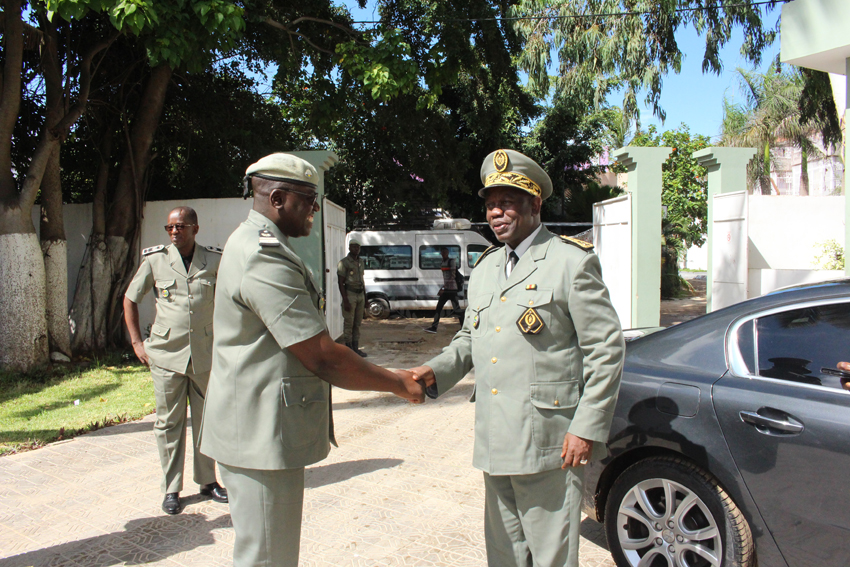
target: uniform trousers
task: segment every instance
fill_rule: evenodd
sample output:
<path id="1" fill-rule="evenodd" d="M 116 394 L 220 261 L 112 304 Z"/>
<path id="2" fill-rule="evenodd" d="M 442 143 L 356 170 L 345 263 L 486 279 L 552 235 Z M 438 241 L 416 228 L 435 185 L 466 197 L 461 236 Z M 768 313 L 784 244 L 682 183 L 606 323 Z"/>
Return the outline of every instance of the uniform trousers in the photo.
<path id="1" fill-rule="evenodd" d="M 298 567 L 304 486 L 304 468 L 273 470 L 246 469 L 219 463 L 220 473 L 228 491 L 230 512 L 235 534 L 233 557 L 233 567 Z"/>
<path id="2" fill-rule="evenodd" d="M 347 296 L 351 309 L 347 311 L 343 308 L 344 330 L 344 343 L 359 342 L 360 332 L 360 328 L 364 314 L 365 306 L 365 292 L 354 292 L 346 290 Z"/>
<path id="3" fill-rule="evenodd" d="M 584 467 L 567 468 L 527 475 L 495 476 L 484 473 L 485 491 L 485 537 L 488 567 L 578 567 L 578 552 L 580 540 L 581 503 L 583 487 Z"/>
<path id="4" fill-rule="evenodd" d="M 198 437 L 202 421 L 205 395 L 209 377 L 209 372 L 197 374 L 183 374 L 164 369 L 151 363 L 150 368 L 153 381 L 156 405 L 156 419 L 154 431 L 164 476 L 161 489 L 165 493 L 181 492 L 183 488 L 183 472 L 185 463 L 187 402 L 192 406 L 191 416 L 194 453 L 193 470 L 194 480 L 200 485 L 212 483 L 216 481 L 214 460 L 200 453 L 198 449 Z"/>

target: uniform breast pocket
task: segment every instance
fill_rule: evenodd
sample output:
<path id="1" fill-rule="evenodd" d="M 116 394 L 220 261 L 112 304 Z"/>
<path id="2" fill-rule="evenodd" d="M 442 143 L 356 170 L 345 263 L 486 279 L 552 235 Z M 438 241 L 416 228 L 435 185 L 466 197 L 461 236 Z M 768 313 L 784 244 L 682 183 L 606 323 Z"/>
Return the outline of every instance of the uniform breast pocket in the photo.
<path id="1" fill-rule="evenodd" d="M 157 301 L 165 301 L 169 303 L 174 301 L 176 289 L 176 280 L 172 279 L 170 280 L 157 280 L 156 285 Z"/>
<path id="2" fill-rule="evenodd" d="M 553 293 L 551 289 L 525 290 L 516 300 L 516 311 L 518 315 L 515 327 L 515 332 L 525 335 L 540 335 L 549 330 L 552 320 L 552 311 L 555 307 L 552 301 Z"/>
<path id="3" fill-rule="evenodd" d="M 493 296 L 493 294 L 486 294 L 477 296 L 471 298 L 469 302 L 469 307 L 472 311 L 472 320 L 471 324 L 472 328 L 471 332 L 472 336 L 479 336 L 485 333 L 487 326 L 487 321 Z"/>
<path id="4" fill-rule="evenodd" d="M 284 446 L 294 449 L 306 447 L 316 442 L 321 434 L 328 435 L 328 396 L 326 383 L 314 376 L 283 378 L 281 385 L 281 426 L 280 435 Z"/>
<path id="5" fill-rule="evenodd" d="M 216 279 L 214 278 L 205 278 L 199 280 L 201 291 L 201 295 L 203 300 L 210 301 L 214 300 Z"/>
<path id="6" fill-rule="evenodd" d="M 568 430 L 579 400 L 579 385 L 577 381 L 566 381 L 564 382 L 534 383 L 530 384 L 530 392 L 531 402 L 534 407 L 532 414 L 532 433 L 536 447 L 542 449 L 549 449 L 562 446 L 564 437 Z"/>

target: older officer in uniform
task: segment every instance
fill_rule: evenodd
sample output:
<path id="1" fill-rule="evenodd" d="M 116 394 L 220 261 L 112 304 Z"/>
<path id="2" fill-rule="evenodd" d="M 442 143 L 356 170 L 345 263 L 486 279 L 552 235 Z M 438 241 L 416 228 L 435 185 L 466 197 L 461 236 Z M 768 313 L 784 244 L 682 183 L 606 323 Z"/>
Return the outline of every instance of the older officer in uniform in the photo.
<path id="1" fill-rule="evenodd" d="M 617 398 L 624 357 L 624 336 L 602 279 L 599 260 L 584 243 L 551 234 L 540 222 L 541 202 L 553 192 L 549 176 L 531 159 L 513 150 L 499 150 L 487 156 L 480 172 L 488 222 L 503 247 L 491 247 L 481 257 L 471 275 L 465 324 L 444 352 L 413 372 L 429 386 L 429 395 L 444 394 L 474 367 L 476 415 L 473 465 L 485 473 L 485 538 L 489 567 L 577 566 L 583 466 L 589 459 L 603 457 Z"/>
<path id="2" fill-rule="evenodd" d="M 316 168 L 296 156 L 281 153 L 268 155 L 246 169 L 245 196 L 253 188 L 253 210 L 227 241 L 222 258 L 216 296 L 214 354 L 200 450 L 218 462 L 230 496 L 231 517 L 235 531 L 234 566 L 294 566 L 298 564 L 305 467 L 327 457 L 333 434 L 329 383 L 346 389 L 387 391 L 419 403 L 424 399 L 424 387 L 406 371 L 391 372 L 370 364 L 348 348 L 335 343 L 326 330 L 319 291 L 309 270 L 292 248 L 289 240 L 309 235 L 318 203 Z"/>
<path id="3" fill-rule="evenodd" d="M 339 261 L 337 268 L 338 283 L 343 302 L 344 336 L 344 343 L 362 357 L 367 357 L 366 353 L 359 349 L 360 326 L 364 315 L 365 303 L 364 263 L 360 257 L 361 243 L 353 238 L 349 243 L 349 254 Z"/>
<path id="4" fill-rule="evenodd" d="M 173 244 L 156 246 L 142 250 L 142 262 L 125 295 L 124 302 L 125 319 L 135 353 L 140 360 L 149 366 L 154 384 L 157 417 L 154 429 L 164 475 L 162 490 L 166 494 L 161 508 L 168 514 L 178 514 L 182 509 L 178 494 L 183 489 L 183 473 L 185 456 L 187 399 L 191 405 L 192 431 L 196 448 L 204 407 L 204 399 L 210 371 L 213 335 L 213 301 L 221 249 L 196 245 L 195 238 L 199 229 L 196 211 L 188 207 L 177 207 L 169 213 L 166 229 Z M 214 461 L 194 450 L 194 480 L 201 485 L 200 492 L 218 502 L 227 503 L 227 492 L 216 482 Z M 155 289 L 156 315 L 149 338 L 143 343 L 139 323 L 138 304 L 151 289 Z"/>

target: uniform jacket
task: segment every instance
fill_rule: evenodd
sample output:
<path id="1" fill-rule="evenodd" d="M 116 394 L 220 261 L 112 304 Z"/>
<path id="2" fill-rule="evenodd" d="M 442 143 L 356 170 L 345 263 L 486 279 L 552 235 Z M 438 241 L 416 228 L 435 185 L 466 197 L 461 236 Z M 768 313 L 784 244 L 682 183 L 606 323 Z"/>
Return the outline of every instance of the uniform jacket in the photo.
<path id="1" fill-rule="evenodd" d="M 200 445 L 201 452 L 221 463 L 242 468 L 268 470 L 299 468 L 316 462 L 327 456 L 333 436 L 329 384 L 307 370 L 287 347 L 315 336 L 326 329 L 318 291 L 307 268 L 290 246 L 289 241 L 269 219 L 252 210 L 246 221 L 235 230 L 225 245 L 216 292 L 215 335 L 212 370 L 206 398 Z"/>
<path id="2" fill-rule="evenodd" d="M 563 439 L 567 432 L 594 441 L 593 458 L 603 458 L 619 389 L 625 347 L 621 327 L 603 281 L 597 256 L 551 233 L 543 227 L 506 280 L 504 273 L 506 259 L 504 247 L 486 254 L 472 272 L 469 287 L 469 300 L 464 325 L 444 352 L 427 363 L 436 373 L 437 391 L 443 394 L 475 367 L 475 389 L 471 400 L 476 403 L 474 466 L 492 475 L 531 474 L 560 468 Z M 543 325 L 537 334 L 526 334 L 519 327 L 520 318 L 532 307 Z"/>
<path id="3" fill-rule="evenodd" d="M 152 288 L 155 292 L 156 314 L 149 338 L 145 340 L 145 350 L 152 362 L 161 368 L 175 372 L 201 374 L 210 371 L 212 357 L 214 296 L 221 251 L 213 247 L 202 247 L 196 243 L 191 264 L 187 273 L 179 252 L 174 245 L 152 247 L 144 250 L 141 263 L 125 295 L 128 299 L 138 304 Z M 192 368 L 187 367 L 192 360 Z"/>
<path id="4" fill-rule="evenodd" d="M 337 273 L 339 277 L 344 277 L 345 283 L 346 291 L 351 291 L 357 293 L 365 291 L 364 277 L 365 267 L 362 257 L 355 260 L 348 254 L 338 262 Z"/>

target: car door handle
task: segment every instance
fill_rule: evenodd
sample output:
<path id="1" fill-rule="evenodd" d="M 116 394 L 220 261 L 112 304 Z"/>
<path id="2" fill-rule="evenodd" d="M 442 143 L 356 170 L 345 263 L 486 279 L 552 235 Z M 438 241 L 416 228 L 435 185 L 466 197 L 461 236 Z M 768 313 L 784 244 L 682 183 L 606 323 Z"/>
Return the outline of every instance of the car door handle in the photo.
<path id="1" fill-rule="evenodd" d="M 804 429 L 804 425 L 789 417 L 782 419 L 767 417 L 757 412 L 749 411 L 739 411 L 740 418 L 746 423 L 788 433 L 801 433 Z"/>

